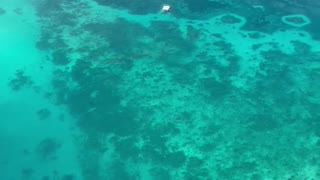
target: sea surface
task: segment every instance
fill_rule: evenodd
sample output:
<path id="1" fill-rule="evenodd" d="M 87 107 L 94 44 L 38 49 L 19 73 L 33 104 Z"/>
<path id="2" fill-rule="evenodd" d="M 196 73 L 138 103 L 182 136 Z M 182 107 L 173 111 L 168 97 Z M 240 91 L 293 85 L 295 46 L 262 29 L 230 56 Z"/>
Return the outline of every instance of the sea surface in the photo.
<path id="1" fill-rule="evenodd" d="M 0 5 L 0 180 L 320 180 L 320 1 L 316 0 L 166 0 L 1 0 Z M 163 5 L 170 5 L 170 12 L 161 11 Z"/>

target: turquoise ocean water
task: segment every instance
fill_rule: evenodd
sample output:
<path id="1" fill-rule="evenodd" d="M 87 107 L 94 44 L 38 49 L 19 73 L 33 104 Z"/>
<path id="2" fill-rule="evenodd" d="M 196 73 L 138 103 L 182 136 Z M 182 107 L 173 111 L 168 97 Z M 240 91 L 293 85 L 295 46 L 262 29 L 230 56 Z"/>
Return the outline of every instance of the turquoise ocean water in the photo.
<path id="1" fill-rule="evenodd" d="M 320 180 L 320 0 L 269 0 L 182 0 L 178 1 L 148 0 L 1 0 L 0 5 L 0 180 Z M 165 3 L 171 6 L 170 12 L 160 12 Z"/>

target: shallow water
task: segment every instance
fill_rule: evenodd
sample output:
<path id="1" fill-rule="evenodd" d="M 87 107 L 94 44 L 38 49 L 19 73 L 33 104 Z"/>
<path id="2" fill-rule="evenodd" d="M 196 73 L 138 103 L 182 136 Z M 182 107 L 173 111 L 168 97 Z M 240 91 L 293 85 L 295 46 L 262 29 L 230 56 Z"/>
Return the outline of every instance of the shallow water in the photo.
<path id="1" fill-rule="evenodd" d="M 149 1 L 63 0 L 16 0 L 0 4 L 0 180 L 124 180 L 129 179 L 154 180 L 182 179 L 191 180 L 248 180 L 305 180 L 320 179 L 320 41 L 320 2 L 309 0 L 288 2 L 284 0 L 262 1 L 258 0 L 244 1 L 223 0 L 219 1 L 193 0 L 163 2 L 158 0 Z M 161 13 L 161 6 L 165 3 L 171 5 L 170 13 Z"/>

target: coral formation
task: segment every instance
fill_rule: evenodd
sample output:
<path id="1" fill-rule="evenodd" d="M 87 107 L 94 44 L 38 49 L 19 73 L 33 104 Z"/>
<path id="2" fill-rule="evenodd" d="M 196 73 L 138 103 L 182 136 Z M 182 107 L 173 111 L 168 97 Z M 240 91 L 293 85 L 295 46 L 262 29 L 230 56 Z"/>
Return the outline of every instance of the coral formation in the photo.
<path id="1" fill-rule="evenodd" d="M 15 78 L 10 80 L 8 84 L 11 88 L 12 90 L 16 91 L 20 90 L 24 87 L 27 87 L 33 85 L 33 82 L 29 76 L 25 75 L 25 72 L 22 70 L 17 70 L 15 74 Z"/>
<path id="2" fill-rule="evenodd" d="M 319 61 L 320 43 L 316 39 L 319 28 L 314 18 L 319 17 L 316 11 L 311 11 L 310 3 L 318 8 L 319 3 L 309 1 L 263 0 L 239 1 L 196 0 L 169 1 L 170 13 L 161 13 L 162 1 L 92 0 L 45 0 L 33 1 L 40 33 L 34 43 L 36 50 L 40 52 L 42 71 L 46 71 L 50 76 L 31 79 L 28 72 L 38 72 L 18 70 L 9 84 L 12 90 L 20 90 L 33 84 L 45 81 L 38 89 L 55 105 L 54 109 L 45 103 L 31 112 L 41 120 L 59 118 L 53 111 L 63 115 L 63 121 L 41 121 L 41 125 L 54 126 L 52 136 L 44 135 L 34 151 L 43 162 L 58 168 L 58 161 L 67 152 L 74 154 L 79 172 L 75 173 L 69 168 L 56 170 L 52 168 L 38 177 L 43 179 L 60 179 L 64 180 L 79 179 L 89 180 L 120 179 L 306 179 L 319 179 L 320 160 L 319 155 L 320 119 L 320 68 Z M 25 175 L 39 176 L 29 167 L 24 170 Z M 68 139 L 74 143 L 75 149 L 70 148 L 72 143 L 65 143 Z M 72 133 L 71 137 L 65 138 L 62 133 Z"/>
<path id="3" fill-rule="evenodd" d="M 307 25 L 311 23 L 309 19 L 305 16 L 303 15 L 297 14 L 295 15 L 288 15 L 284 16 L 281 18 L 282 22 L 291 26 L 296 27 L 302 27 Z"/>

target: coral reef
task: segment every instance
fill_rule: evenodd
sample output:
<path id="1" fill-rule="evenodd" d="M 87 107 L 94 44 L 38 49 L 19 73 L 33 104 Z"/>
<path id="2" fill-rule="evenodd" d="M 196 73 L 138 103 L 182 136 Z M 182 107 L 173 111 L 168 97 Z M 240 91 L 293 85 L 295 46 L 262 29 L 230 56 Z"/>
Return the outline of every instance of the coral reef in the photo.
<path id="1" fill-rule="evenodd" d="M 36 49 L 44 54 L 43 69 L 49 71 L 50 77 L 43 78 L 48 84 L 42 88 L 49 92 L 47 97 L 63 115 L 64 122 L 58 126 L 67 126 L 65 132 L 72 132 L 72 139 L 75 145 L 77 164 L 80 170 L 78 175 L 72 171 L 51 170 L 41 175 L 42 179 L 58 179 L 68 180 L 81 178 L 85 180 L 124 179 L 307 179 L 319 179 L 320 153 L 320 111 L 320 66 L 319 61 L 320 44 L 317 38 L 320 25 L 314 19 L 320 16 L 311 6 L 320 7 L 319 3 L 311 1 L 263 0 L 237 1 L 225 0 L 219 1 L 200 0 L 168 1 L 173 10 L 168 13 L 160 13 L 162 1 L 134 1 L 120 0 L 116 1 L 96 0 L 45 0 L 33 2 L 40 27 L 40 34 L 34 44 Z M 45 136 L 35 148 L 35 152 L 42 162 L 50 164 L 56 162 L 64 152 L 70 150 L 65 142 L 63 147 L 59 137 Z M 8 85 L 15 91 L 33 85 L 33 80 L 22 70 L 18 70 Z M 57 118 L 51 111 L 56 113 L 50 106 L 45 105 L 36 107 L 50 107 L 33 110 L 40 120 Z M 34 167 L 25 168 L 25 174 L 37 175 L 28 171 Z M 53 121 L 43 121 L 41 123 L 56 123 Z"/>
<path id="2" fill-rule="evenodd" d="M 306 16 L 297 14 L 295 15 L 290 15 L 284 16 L 281 18 L 282 22 L 291 26 L 296 27 L 302 27 L 307 25 L 311 23 L 309 19 Z"/>
<path id="3" fill-rule="evenodd" d="M 39 156 L 41 158 L 44 160 L 52 160 L 56 158 L 57 152 L 60 148 L 61 146 L 61 142 L 54 138 L 46 138 L 42 140 L 41 140 L 39 144 L 37 146 L 35 151 Z"/>
<path id="4" fill-rule="evenodd" d="M 24 87 L 28 87 L 34 84 L 33 83 L 33 82 L 29 76 L 25 75 L 25 72 L 22 70 L 17 70 L 15 74 L 15 78 L 10 80 L 8 84 L 11 88 L 12 90 L 16 91 L 20 90 Z"/>

